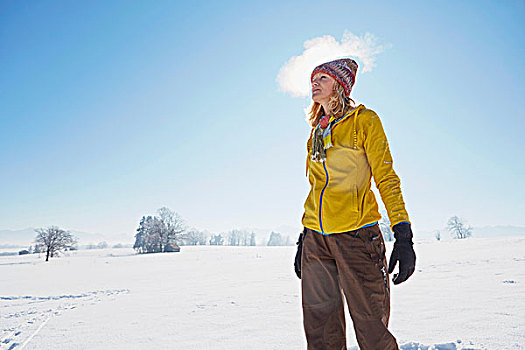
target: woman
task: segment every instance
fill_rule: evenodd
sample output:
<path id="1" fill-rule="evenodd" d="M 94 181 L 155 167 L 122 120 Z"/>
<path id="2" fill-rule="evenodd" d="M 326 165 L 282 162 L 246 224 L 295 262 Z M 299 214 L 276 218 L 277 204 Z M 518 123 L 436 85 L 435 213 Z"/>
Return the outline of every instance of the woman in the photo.
<path id="1" fill-rule="evenodd" d="M 311 189 L 304 206 L 305 210 L 302 221 L 304 230 L 299 238 L 295 266 L 296 273 L 301 280 L 304 326 L 309 349 L 346 349 L 344 307 L 341 291 L 345 295 L 360 349 L 398 350 L 396 338 L 387 330 L 390 310 L 390 295 L 389 275 L 399 260 L 399 273 L 394 275 L 393 282 L 398 285 L 412 275 L 415 268 L 415 260 L 410 223 L 400 189 L 400 181 L 394 170 L 387 140 L 380 120 L 376 113 L 362 105 L 356 107 L 350 97 L 358 66 L 354 60 L 346 58 L 321 64 L 314 69 L 311 76 L 313 104 L 310 111 L 310 122 L 312 131 L 308 144 L 307 172 Z M 387 272 L 384 241 L 377 222 L 381 217 L 375 197 L 371 189 L 372 176 L 387 210 L 395 237 L 395 242 Z"/>

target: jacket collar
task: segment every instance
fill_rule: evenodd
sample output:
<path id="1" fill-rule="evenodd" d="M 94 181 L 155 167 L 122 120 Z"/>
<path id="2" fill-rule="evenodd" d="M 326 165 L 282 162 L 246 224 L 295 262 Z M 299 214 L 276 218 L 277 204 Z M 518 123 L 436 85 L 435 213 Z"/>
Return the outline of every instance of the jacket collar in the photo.
<path id="1" fill-rule="evenodd" d="M 338 119 L 334 121 L 332 126 L 351 116 L 352 114 L 357 113 L 362 110 L 366 108 L 365 107 L 363 104 L 360 104 L 360 105 L 348 111 L 345 115 Z"/>

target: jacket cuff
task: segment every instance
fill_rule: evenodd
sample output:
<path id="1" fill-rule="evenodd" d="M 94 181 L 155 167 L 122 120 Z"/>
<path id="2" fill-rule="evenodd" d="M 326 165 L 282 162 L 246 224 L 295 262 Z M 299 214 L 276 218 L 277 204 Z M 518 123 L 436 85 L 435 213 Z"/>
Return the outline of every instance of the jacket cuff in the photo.
<path id="1" fill-rule="evenodd" d="M 413 234 L 411 228 L 410 223 L 406 222 L 401 222 L 393 226 L 394 236 L 397 242 L 398 241 L 412 241 L 413 237 Z"/>

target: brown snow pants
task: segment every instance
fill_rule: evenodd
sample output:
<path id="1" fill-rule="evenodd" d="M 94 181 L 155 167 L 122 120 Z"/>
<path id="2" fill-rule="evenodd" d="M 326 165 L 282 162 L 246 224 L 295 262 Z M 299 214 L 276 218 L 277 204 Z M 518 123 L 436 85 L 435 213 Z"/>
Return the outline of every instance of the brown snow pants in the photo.
<path id="1" fill-rule="evenodd" d="M 384 241 L 378 225 L 376 225 L 348 232 L 329 235 L 323 235 L 307 228 L 304 239 L 301 264 L 302 268 L 302 301 L 304 326 L 309 350 L 337 350 L 346 349 L 345 322 L 342 292 L 346 298 L 360 350 L 399 350 L 395 337 L 387 330 L 390 311 L 390 289 Z"/>

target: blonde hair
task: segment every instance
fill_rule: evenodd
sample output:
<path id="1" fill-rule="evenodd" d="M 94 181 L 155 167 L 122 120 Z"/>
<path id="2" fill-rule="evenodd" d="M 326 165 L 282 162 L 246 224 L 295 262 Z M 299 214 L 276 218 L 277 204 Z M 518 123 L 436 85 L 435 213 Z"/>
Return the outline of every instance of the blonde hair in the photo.
<path id="1" fill-rule="evenodd" d="M 342 85 L 336 81 L 334 86 L 334 90 L 332 95 L 329 100 L 328 105 L 329 111 L 325 111 L 322 105 L 317 102 L 313 102 L 309 109 L 307 120 L 309 124 L 313 127 L 317 126 L 321 117 L 328 113 L 337 117 L 342 117 L 347 111 L 355 106 L 355 102 L 350 98 L 345 96 L 345 91 Z"/>

